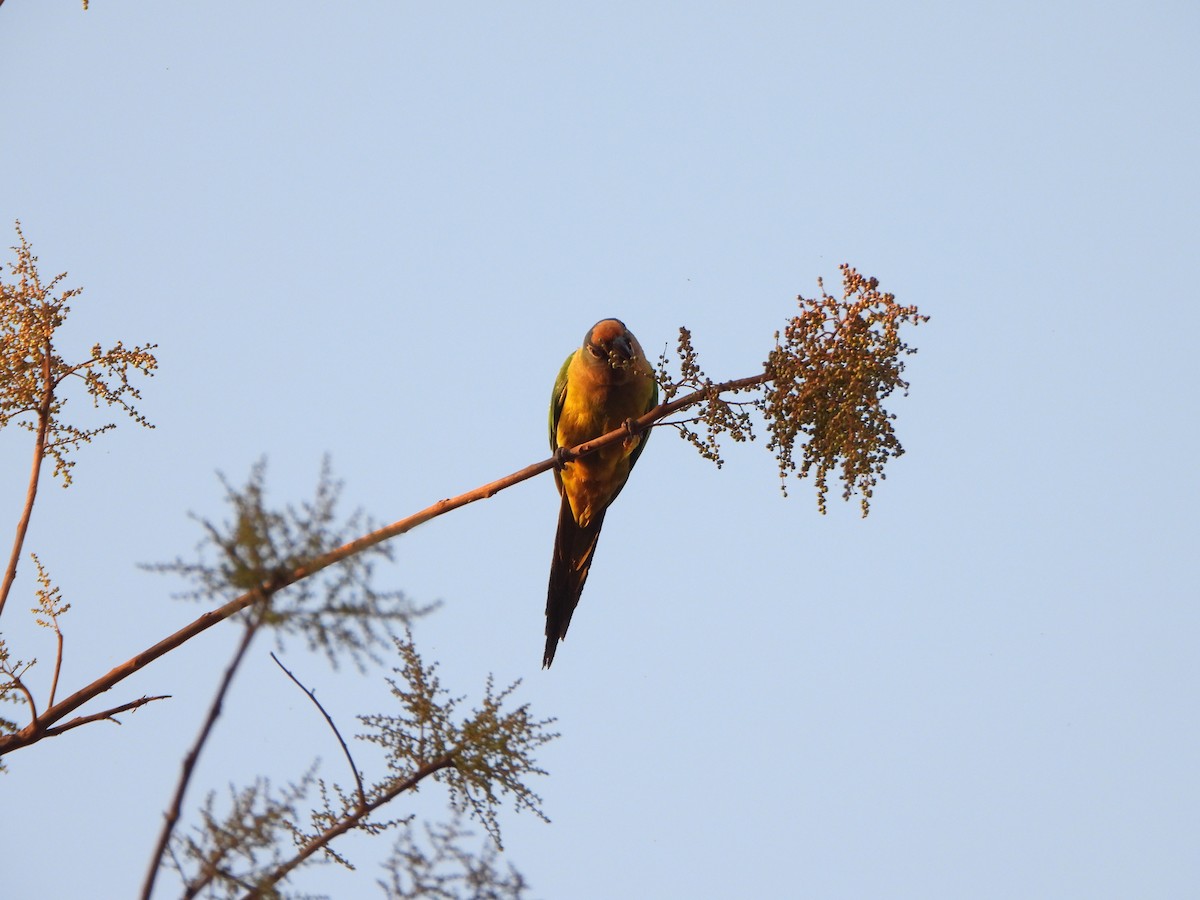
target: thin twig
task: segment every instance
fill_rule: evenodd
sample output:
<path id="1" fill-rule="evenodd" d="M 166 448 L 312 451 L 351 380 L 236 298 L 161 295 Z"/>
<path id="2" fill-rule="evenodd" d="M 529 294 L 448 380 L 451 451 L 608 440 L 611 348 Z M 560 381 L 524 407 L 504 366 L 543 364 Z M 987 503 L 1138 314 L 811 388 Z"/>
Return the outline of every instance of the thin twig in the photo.
<path id="1" fill-rule="evenodd" d="M 223 702 L 233 679 L 260 625 L 270 596 L 259 590 L 257 599 L 263 604 L 257 617 L 245 625 L 245 633 L 226 670 L 208 711 L 206 718 L 199 734 L 183 760 L 181 771 L 171 804 L 165 815 L 165 819 L 145 879 L 141 896 L 142 900 L 149 900 L 153 891 L 154 883 L 173 830 L 181 814 L 184 797 L 201 752 L 207 741 L 222 710 Z"/>
<path id="2" fill-rule="evenodd" d="M 35 700 L 32 694 L 14 669 L 9 674 L 13 684 L 23 693 L 30 708 L 31 718 L 31 723 L 36 723 L 38 719 L 37 708 Z M 30 664 L 23 669 L 24 672 L 28 670 Z"/>
<path id="3" fill-rule="evenodd" d="M 360 773 L 350 752 L 347 745 L 330 715 L 316 697 L 315 692 L 307 688 L 278 658 L 275 653 L 271 651 L 270 656 L 284 673 L 308 696 L 324 717 L 341 746 L 351 768 L 356 782 L 358 801 L 360 806 L 366 803 L 364 788 Z"/>
<path id="4" fill-rule="evenodd" d="M 58 624 L 57 615 L 51 617 L 56 635 L 57 644 L 56 655 L 51 686 L 47 703 L 48 707 L 53 707 L 59 680 L 63 659 L 64 636 L 61 629 Z"/>
<path id="5" fill-rule="evenodd" d="M 186 626 L 126 661 L 45 711 L 39 721 L 11 734 L 0 736 L 0 755 L 37 742 L 43 736 L 45 728 L 154 661 L 211 627 L 253 604 L 263 591 L 274 591 L 298 582 L 381 542 L 405 533 L 430 520 L 479 500 L 487 499 L 508 488 L 552 469 L 558 462 L 576 459 L 628 438 L 631 431 L 624 424 L 609 433 L 496 480 L 454 497 L 441 500 L 418 512 L 358 538 L 315 558 L 267 584 L 247 592 L 216 609 L 203 614 Z M 633 422 L 632 433 L 644 432 L 675 412 L 709 398 L 714 393 L 741 390 L 766 383 L 770 376 L 763 374 L 713 385 L 657 407 Z"/>
<path id="6" fill-rule="evenodd" d="M 54 737 L 74 728 L 97 721 L 108 720 L 118 725 L 122 724 L 115 716 L 121 713 L 135 710 L 148 703 L 163 699 L 169 699 L 172 695 L 158 695 L 154 696 L 144 696 L 138 699 L 104 711 L 75 718 L 63 724 L 49 728 L 45 731 L 45 737 Z"/>

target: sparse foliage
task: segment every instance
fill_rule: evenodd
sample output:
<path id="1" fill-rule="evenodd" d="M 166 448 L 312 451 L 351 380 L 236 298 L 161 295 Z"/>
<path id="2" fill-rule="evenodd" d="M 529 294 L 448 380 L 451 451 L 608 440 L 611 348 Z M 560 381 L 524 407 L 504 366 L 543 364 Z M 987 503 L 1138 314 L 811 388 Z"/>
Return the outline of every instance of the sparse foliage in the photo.
<path id="1" fill-rule="evenodd" d="M 489 676 L 482 703 L 470 716 L 457 721 L 457 709 L 463 698 L 449 695 L 436 675 L 437 664 L 424 665 L 410 638 L 395 643 L 403 665 L 393 671 L 400 677 L 387 681 L 402 710 L 398 714 L 360 716 L 361 720 L 370 730 L 361 738 L 386 749 L 389 766 L 397 778 L 438 760 L 449 759 L 452 764 L 436 776 L 447 784 L 454 809 L 472 812 L 500 846 L 501 838 L 496 813 L 504 797 L 511 797 L 515 808 L 526 810 L 545 820 L 540 798 L 525 783 L 528 776 L 547 774 L 533 762 L 536 749 L 559 736 L 547 730 L 554 719 L 535 719 L 524 704 L 505 713 L 504 706 L 519 685 L 519 681 L 498 692 Z"/>
<path id="2" fill-rule="evenodd" d="M 354 830 L 375 834 L 412 823 L 410 818 L 378 818 L 375 813 L 428 778 L 445 783 L 453 809 L 475 816 L 500 848 L 497 811 L 504 797 L 513 797 L 515 805 L 544 819 L 539 799 L 525 783 L 531 776 L 546 774 L 533 761 L 532 751 L 558 736 L 546 730 L 552 720 L 535 720 L 524 705 L 506 711 L 505 704 L 517 685 L 496 693 L 489 678 L 480 708 L 461 719 L 457 711 L 462 698 L 452 697 L 442 688 L 434 664 L 424 664 L 409 634 L 395 641 L 401 663 L 390 683 L 401 712 L 359 717 L 370 730 L 359 739 L 384 747 L 388 759 L 386 776 L 364 788 L 354 758 L 349 757 L 356 788 L 348 790 L 315 776 L 315 766 L 301 779 L 276 792 L 264 778 L 242 789 L 231 787 L 226 812 L 217 813 L 214 794 L 205 802 L 200 823 L 189 835 L 173 838 L 169 859 L 187 885 L 185 896 L 238 897 L 282 897 L 278 885 L 300 865 L 317 860 L 353 866 L 333 845 L 335 838 Z M 409 833 L 397 844 L 397 855 L 408 854 L 414 877 L 430 878 L 434 875 L 411 855 L 414 847 Z M 473 878 L 494 870 L 494 854 L 469 867 Z M 316 784 L 321 802 L 306 815 L 302 812 L 308 792 Z M 497 875 L 489 884 L 523 884 L 523 880 Z M 285 833 L 295 849 L 287 853 L 279 846 Z M 309 827 L 298 824 L 307 816 Z"/>
<path id="3" fill-rule="evenodd" d="M 301 817 L 303 802 L 315 779 L 312 770 L 296 781 L 277 790 L 265 776 L 242 788 L 229 784 L 225 804 L 219 803 L 217 792 L 209 792 L 198 812 L 199 820 L 187 834 L 176 835 L 169 856 L 171 866 L 179 875 L 184 886 L 183 897 L 237 898 L 244 896 L 284 862 L 294 823 Z M 265 898 L 282 897 L 281 892 L 263 885 L 256 895 Z"/>
<path id="4" fill-rule="evenodd" d="M 700 395 L 696 404 L 698 411 L 686 418 L 670 420 L 664 423 L 677 429 L 681 436 L 695 447 L 702 457 L 713 462 L 720 468 L 725 464 L 720 452 L 720 436 L 727 433 L 736 443 L 754 439 L 752 418 L 745 402 L 726 399 L 723 395 L 753 388 L 730 388 L 713 382 L 700 367 L 689 328 L 680 327 L 677 347 L 679 375 L 671 375 L 670 363 L 665 349 L 659 360 L 657 374 L 664 401 L 669 402 L 684 388 Z M 699 423 L 703 427 L 704 435 L 699 434 L 688 426 Z"/>
<path id="5" fill-rule="evenodd" d="M 179 558 L 169 563 L 144 566 L 153 571 L 178 574 L 194 586 L 179 597 L 204 602 L 222 601 L 259 589 L 273 596 L 261 624 L 275 632 L 278 647 L 287 635 L 302 636 L 311 650 L 320 650 L 333 667 L 346 656 L 365 672 L 368 663 L 380 661 L 376 651 L 391 644 L 392 626 L 429 611 L 434 607 L 414 607 L 400 591 L 380 591 L 373 584 L 375 559 L 392 559 L 391 547 L 384 544 L 373 545 L 323 570 L 319 577 L 294 579 L 294 573 L 315 558 L 342 545 L 371 525 L 360 509 L 339 522 L 337 507 L 343 485 L 333 477 L 328 457 L 322 463 L 313 500 L 275 510 L 266 506 L 266 461 L 255 463 L 243 488 L 235 488 L 221 476 L 232 518 L 219 523 L 193 515 L 205 532 L 193 562 Z"/>
<path id="6" fill-rule="evenodd" d="M 419 839 L 413 823 L 405 823 L 391 855 L 385 864 L 389 879 L 379 882 L 389 900 L 526 900 L 529 888 L 523 877 L 510 865 L 502 869 L 495 845 L 489 840 L 482 841 L 477 851 L 465 849 L 463 843 L 474 835 L 464 828 L 461 818 L 456 816 L 453 821 L 436 825 L 424 824 L 424 840 Z"/>

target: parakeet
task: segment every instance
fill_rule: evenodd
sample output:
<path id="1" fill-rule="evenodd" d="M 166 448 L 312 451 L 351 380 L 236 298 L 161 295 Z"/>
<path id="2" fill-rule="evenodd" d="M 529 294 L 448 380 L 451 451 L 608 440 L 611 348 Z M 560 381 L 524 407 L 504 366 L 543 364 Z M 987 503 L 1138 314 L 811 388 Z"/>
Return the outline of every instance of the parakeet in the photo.
<path id="1" fill-rule="evenodd" d="M 557 377 L 552 394 L 549 421 L 551 451 L 573 447 L 620 427 L 628 420 L 640 417 L 658 404 L 658 391 L 653 372 L 635 336 L 618 319 L 603 319 L 586 333 L 582 346 L 567 357 Z M 543 666 L 550 667 L 559 641 L 564 638 L 587 577 L 606 510 L 624 486 L 649 434 L 642 433 L 568 463 L 554 474 L 562 498 L 550 574 L 546 611 L 546 638 Z"/>

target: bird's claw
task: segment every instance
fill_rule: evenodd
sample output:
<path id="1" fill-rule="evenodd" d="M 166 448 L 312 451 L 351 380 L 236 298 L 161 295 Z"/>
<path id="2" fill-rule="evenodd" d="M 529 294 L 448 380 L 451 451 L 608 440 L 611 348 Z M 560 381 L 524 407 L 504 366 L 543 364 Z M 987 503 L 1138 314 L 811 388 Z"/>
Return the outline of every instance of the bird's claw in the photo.
<path id="1" fill-rule="evenodd" d="M 567 462 L 567 448 L 559 446 L 555 449 L 552 456 L 554 470 L 561 472 L 564 468 Z"/>

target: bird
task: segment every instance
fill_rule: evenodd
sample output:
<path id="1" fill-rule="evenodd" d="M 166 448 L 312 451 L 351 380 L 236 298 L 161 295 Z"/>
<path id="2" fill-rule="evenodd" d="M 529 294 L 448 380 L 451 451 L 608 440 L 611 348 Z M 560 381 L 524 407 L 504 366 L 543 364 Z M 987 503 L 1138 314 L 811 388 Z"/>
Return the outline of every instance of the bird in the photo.
<path id="1" fill-rule="evenodd" d="M 551 450 L 557 457 L 561 449 L 574 447 L 614 430 L 658 406 L 658 387 L 652 370 L 637 339 L 619 319 L 609 318 L 597 322 L 585 335 L 582 345 L 568 356 L 558 374 L 551 397 L 549 435 Z M 554 477 L 561 499 L 547 594 L 544 669 L 551 666 L 559 642 L 564 638 L 586 581 L 607 509 L 622 490 L 648 439 L 647 431 L 580 458 L 556 465 Z"/>

